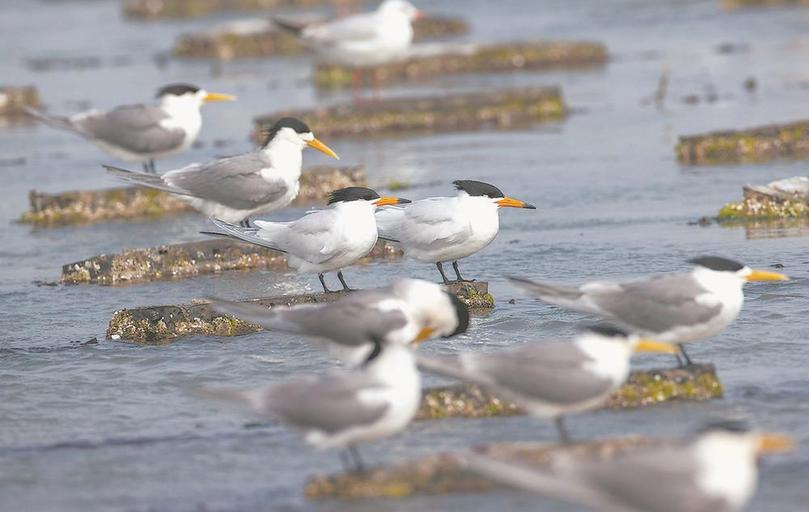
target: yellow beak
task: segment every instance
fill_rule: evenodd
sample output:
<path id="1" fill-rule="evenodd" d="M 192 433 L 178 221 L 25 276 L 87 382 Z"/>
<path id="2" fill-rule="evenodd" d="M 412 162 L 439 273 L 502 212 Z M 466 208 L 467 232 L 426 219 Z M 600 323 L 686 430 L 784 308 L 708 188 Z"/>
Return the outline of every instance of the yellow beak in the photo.
<path id="1" fill-rule="evenodd" d="M 792 451 L 795 447 L 795 443 L 793 439 L 787 435 L 771 433 L 763 433 L 759 435 L 758 444 L 758 450 L 759 454 L 771 454 L 786 453 Z"/>
<path id="2" fill-rule="evenodd" d="M 313 138 L 313 140 L 307 142 L 307 145 L 337 160 L 341 158 L 330 148 L 316 138 Z"/>
<path id="3" fill-rule="evenodd" d="M 761 270 L 753 270 L 750 274 L 746 276 L 746 281 L 784 281 L 789 280 L 789 277 L 783 274 Z"/>
<path id="4" fill-rule="evenodd" d="M 213 102 L 234 101 L 238 98 L 235 96 L 228 94 L 220 93 L 208 92 L 203 99 L 204 102 Z"/>
<path id="5" fill-rule="evenodd" d="M 430 338 L 435 331 L 435 329 L 431 327 L 423 327 L 419 332 L 413 342 L 415 344 L 419 343 Z"/>
<path id="6" fill-rule="evenodd" d="M 525 208 L 526 209 L 536 209 L 536 207 L 523 201 L 516 199 L 508 197 L 503 197 L 495 202 L 501 207 Z"/>
<path id="7" fill-rule="evenodd" d="M 661 353 L 676 354 L 680 352 L 676 345 L 669 343 L 646 339 L 639 340 L 634 349 L 634 352 L 646 352 Z"/>
<path id="8" fill-rule="evenodd" d="M 376 207 L 391 205 L 411 203 L 411 201 L 407 199 L 387 196 L 380 198 L 373 203 Z"/>

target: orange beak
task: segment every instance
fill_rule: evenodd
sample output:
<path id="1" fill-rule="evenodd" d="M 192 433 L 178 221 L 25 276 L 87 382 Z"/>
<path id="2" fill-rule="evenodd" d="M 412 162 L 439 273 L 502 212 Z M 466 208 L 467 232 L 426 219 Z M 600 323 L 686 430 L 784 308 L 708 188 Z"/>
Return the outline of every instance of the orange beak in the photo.
<path id="1" fill-rule="evenodd" d="M 373 204 L 378 207 L 390 205 L 402 204 L 411 203 L 411 201 L 407 199 L 387 196 L 386 197 L 382 197 L 375 201 Z"/>
<path id="2" fill-rule="evenodd" d="M 316 138 L 311 139 L 313 140 L 307 142 L 307 145 L 335 159 L 339 160 L 339 157 L 333 150 Z"/>
<path id="3" fill-rule="evenodd" d="M 236 97 L 232 95 L 228 94 L 211 92 L 207 92 L 203 99 L 204 102 L 216 102 L 231 101 L 235 101 Z"/>
<path id="4" fill-rule="evenodd" d="M 500 208 L 501 207 L 523 208 L 528 209 L 536 209 L 536 207 L 523 201 L 509 197 L 505 197 L 496 201 Z"/>

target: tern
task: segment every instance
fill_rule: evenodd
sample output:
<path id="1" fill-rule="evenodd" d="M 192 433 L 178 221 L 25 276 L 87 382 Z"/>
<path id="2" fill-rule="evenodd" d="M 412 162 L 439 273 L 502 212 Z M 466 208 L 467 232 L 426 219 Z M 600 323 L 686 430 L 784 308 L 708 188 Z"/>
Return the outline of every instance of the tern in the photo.
<path id="1" fill-rule="evenodd" d="M 509 486 L 538 493 L 600 511 L 665 512 L 735 512 L 743 509 L 753 496 L 758 482 L 758 458 L 764 454 L 784 453 L 793 450 L 794 443 L 790 437 L 781 434 L 753 432 L 742 422 L 731 421 L 707 425 L 698 433 L 674 446 L 640 448 L 605 460 L 595 460 L 580 456 L 561 456 L 546 470 L 528 467 L 522 464 L 488 456 L 473 454 L 463 456 L 462 464 L 465 468 Z"/>
<path id="2" fill-rule="evenodd" d="M 167 172 L 161 176 L 136 172 L 110 166 L 103 166 L 111 173 L 122 180 L 137 185 L 166 191 L 175 194 L 209 217 L 216 217 L 231 223 L 241 222 L 247 227 L 251 216 L 286 207 L 298 195 L 302 161 L 302 150 L 308 146 L 339 160 L 336 153 L 314 136 L 311 129 L 302 121 L 292 118 L 282 118 L 274 124 L 267 134 L 266 141 L 257 151 L 216 160 L 203 164 L 194 164 Z"/>
<path id="3" fill-rule="evenodd" d="M 447 338 L 465 332 L 469 324 L 469 314 L 466 305 L 455 296 L 436 284 L 414 279 L 398 279 L 389 287 L 349 294 L 334 302 L 283 307 L 276 306 L 271 309 L 256 303 L 213 300 L 212 304 L 214 311 L 232 315 L 242 320 L 273 330 L 298 333 L 330 341 L 324 346 L 349 366 L 355 367 L 368 358 L 377 340 L 390 345 L 406 346 L 412 343 L 440 337 Z"/>
<path id="4" fill-rule="evenodd" d="M 301 272 L 316 272 L 325 292 L 333 292 L 325 285 L 324 272 L 335 271 L 344 291 L 351 291 L 344 279 L 341 268 L 354 263 L 372 250 L 378 239 L 374 209 L 382 206 L 408 203 L 410 200 L 393 197 L 381 197 L 373 190 L 363 187 L 349 187 L 333 191 L 329 196 L 329 208 L 309 211 L 299 219 L 287 222 L 255 221 L 256 227 L 240 227 L 215 218 L 210 219 L 222 232 L 209 234 L 234 238 L 282 252 L 287 253 L 289 266 Z"/>
<path id="5" fill-rule="evenodd" d="M 398 345 L 385 345 L 377 341 L 375 347 L 362 367 L 349 371 L 334 371 L 325 375 L 296 378 L 267 388 L 242 391 L 203 389 L 197 394 L 219 400 L 239 402 L 250 406 L 255 412 L 276 418 L 297 428 L 303 433 L 306 442 L 320 449 L 345 449 L 349 454 L 340 454 L 344 465 L 349 470 L 345 455 L 354 457 L 354 470 L 363 471 L 363 465 L 356 447 L 358 443 L 387 438 L 405 429 L 417 412 L 421 398 L 421 380 L 411 348 Z"/>
<path id="6" fill-rule="evenodd" d="M 678 344 L 687 364 L 692 364 L 682 344 L 711 337 L 730 325 L 739 315 L 743 302 L 743 284 L 748 281 L 779 281 L 788 279 L 786 275 L 762 270 L 756 270 L 732 260 L 711 256 L 703 256 L 688 261 L 695 266 L 691 272 L 683 274 L 665 274 L 628 282 L 590 282 L 577 287 L 568 287 L 516 278 L 511 278 L 514 283 L 544 301 L 573 310 L 605 317 L 643 335 L 654 337 L 662 341 Z"/>
<path id="7" fill-rule="evenodd" d="M 377 212 L 377 221 L 381 238 L 399 243 L 406 255 L 419 261 L 435 263 L 445 284 L 450 282 L 445 275 L 442 262 L 451 262 L 458 282 L 464 281 L 458 267 L 458 260 L 469 256 L 488 246 L 495 238 L 499 229 L 499 208 L 508 207 L 532 209 L 536 207 L 523 201 L 506 197 L 500 189 L 487 183 L 471 180 L 460 180 L 452 182 L 459 191 L 456 197 L 437 197 L 420 200 L 401 208 L 388 208 Z"/>
<path id="8" fill-rule="evenodd" d="M 385 0 L 375 11 L 352 15 L 330 21 L 302 25 L 276 18 L 274 22 L 281 28 L 291 32 L 318 54 L 323 61 L 336 63 L 353 68 L 377 66 L 405 57 L 412 43 L 413 35 L 412 22 L 423 16 L 421 12 L 406 0 Z M 359 84 L 359 71 L 354 68 L 353 81 L 355 94 Z M 374 71 L 374 83 L 377 84 L 377 76 Z"/>
<path id="9" fill-rule="evenodd" d="M 189 149 L 198 136 L 202 123 L 200 108 L 205 102 L 234 101 L 236 97 L 226 94 L 209 92 L 196 86 L 187 84 L 172 84 L 160 88 L 157 93 L 158 105 L 137 104 L 120 106 L 108 111 L 94 109 L 68 117 L 51 116 L 35 109 L 27 109 L 28 113 L 49 126 L 69 131 L 80 135 L 112 155 L 125 161 L 143 163 L 144 171 L 155 173 L 154 160 L 169 157 Z"/>
<path id="10" fill-rule="evenodd" d="M 641 338 L 610 326 L 592 326 L 570 341 L 561 340 L 536 343 L 496 352 L 484 353 L 469 352 L 448 356 L 426 354 L 418 356 L 418 364 L 421 369 L 449 377 L 471 382 L 489 389 L 496 394 L 521 406 L 530 414 L 543 419 L 552 418 L 555 422 L 560 439 L 565 443 L 570 442 L 562 419 L 565 415 L 595 408 L 605 402 L 614 391 L 624 384 L 630 372 L 630 358 L 634 352 L 656 352 L 677 353 L 676 345 Z"/>

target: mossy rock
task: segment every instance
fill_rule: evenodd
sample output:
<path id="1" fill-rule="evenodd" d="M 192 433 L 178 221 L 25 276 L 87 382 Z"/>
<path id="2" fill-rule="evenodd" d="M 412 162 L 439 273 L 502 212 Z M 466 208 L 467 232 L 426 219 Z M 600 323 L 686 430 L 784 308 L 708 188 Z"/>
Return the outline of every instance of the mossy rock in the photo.
<path id="1" fill-rule="evenodd" d="M 804 158 L 809 155 L 809 121 L 799 121 L 791 123 L 766 126 L 734 131 L 721 131 L 681 137 L 675 149 L 679 162 L 688 165 L 709 165 L 733 163 L 748 163 L 763 162 L 779 158 Z"/>

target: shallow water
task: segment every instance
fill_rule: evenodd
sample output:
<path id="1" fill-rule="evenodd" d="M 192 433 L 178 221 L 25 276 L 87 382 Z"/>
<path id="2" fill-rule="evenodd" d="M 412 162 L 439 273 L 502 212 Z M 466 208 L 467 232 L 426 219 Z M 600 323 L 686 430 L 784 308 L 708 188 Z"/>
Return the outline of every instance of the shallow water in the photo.
<path id="1" fill-rule="evenodd" d="M 399 194 L 416 198 L 450 193 L 450 181 L 460 178 L 480 178 L 538 206 L 538 211 L 504 211 L 500 236 L 487 250 L 461 263 L 465 274 L 489 281 L 499 306 L 462 337 L 429 347 L 436 350 L 483 349 L 571 333 L 583 317 L 529 300 L 503 279 L 510 274 L 571 282 L 686 269 L 687 258 L 706 253 L 728 255 L 760 268 L 781 263 L 793 282 L 748 285 L 746 306 L 739 320 L 715 339 L 691 349 L 694 358 L 715 363 L 726 388 L 726 399 L 702 404 L 677 404 L 628 412 L 598 412 L 571 418 L 569 426 L 576 437 L 625 434 L 684 435 L 707 419 L 729 415 L 745 418 L 764 428 L 793 433 L 802 447 L 792 455 L 764 461 L 760 487 L 751 511 L 809 509 L 808 351 L 809 299 L 807 240 L 779 230 L 748 233 L 744 228 L 696 227 L 687 222 L 714 213 L 725 201 L 738 199 L 742 185 L 807 173 L 804 162 L 783 161 L 759 165 L 682 168 L 672 152 L 678 134 L 806 118 L 809 114 L 808 9 L 770 9 L 723 13 L 714 1 L 501 1 L 494 10 L 488 1 L 419 2 L 431 12 L 460 12 L 473 22 L 472 40 L 592 38 L 606 43 L 614 57 L 608 66 L 587 71 L 455 77 L 384 91 L 389 95 L 533 84 L 559 84 L 575 113 L 565 122 L 517 132 L 424 135 L 381 140 L 327 140 L 347 164 L 364 163 L 375 185 L 395 179 L 425 185 Z M 191 338 L 165 347 L 143 347 L 103 340 L 111 312 L 122 307 L 187 301 L 203 295 L 242 297 L 317 289 L 316 278 L 291 274 L 237 273 L 124 287 L 37 286 L 36 281 L 57 281 L 61 265 L 106 251 L 197 239 L 205 219 L 192 215 L 157 221 L 35 231 L 13 222 L 26 208 L 30 188 L 53 192 L 115 185 L 99 168 L 111 159 L 73 136 L 35 125 L 0 129 L 0 161 L 24 157 L 24 164 L 0 166 L 4 186 L 0 192 L 0 330 L 0 510 L 372 510 L 531 508 L 576 510 L 572 507 L 517 493 L 439 497 L 367 504 L 307 503 L 300 492 L 308 474 L 339 469 L 337 456 L 308 450 L 294 433 L 273 423 L 250 427 L 253 419 L 204 403 L 182 391 L 188 385 L 254 386 L 330 366 L 326 358 L 294 336 L 260 333 L 232 339 Z M 4 83 L 35 83 L 51 111 L 70 113 L 89 104 L 102 107 L 125 101 L 147 100 L 159 84 L 181 80 L 240 95 L 239 103 L 206 107 L 200 149 L 160 164 L 161 168 L 249 149 L 250 118 L 256 114 L 341 100 L 346 94 L 319 94 L 308 85 L 309 65 L 307 58 L 228 63 L 221 76 L 212 76 L 207 64 L 172 62 L 160 68 L 154 56 L 170 47 L 177 32 L 205 27 L 213 18 L 163 23 L 126 23 L 114 1 L 37 2 L 5 1 L 0 23 L 0 72 Z M 418 423 L 398 438 L 364 448 L 366 460 L 380 463 L 491 441 L 549 439 L 555 434 L 548 424 L 520 417 L 490 420 L 458 420 Z M 353 285 L 367 288 L 400 276 L 437 277 L 430 265 L 402 261 L 347 269 L 346 276 Z M 34 70 L 32 58 L 94 56 L 102 65 L 81 70 Z M 666 109 L 645 105 L 665 68 L 672 72 Z M 717 101 L 687 105 L 683 96 L 713 92 Z M 758 91 L 748 94 L 741 84 L 751 75 L 758 80 Z M 726 54 L 716 48 L 730 42 L 744 50 Z M 326 163 L 326 158 L 309 151 L 306 164 Z M 670 360 L 651 358 L 640 364 L 667 365 Z M 289 210 L 278 217 L 298 216 L 302 210 Z"/>

